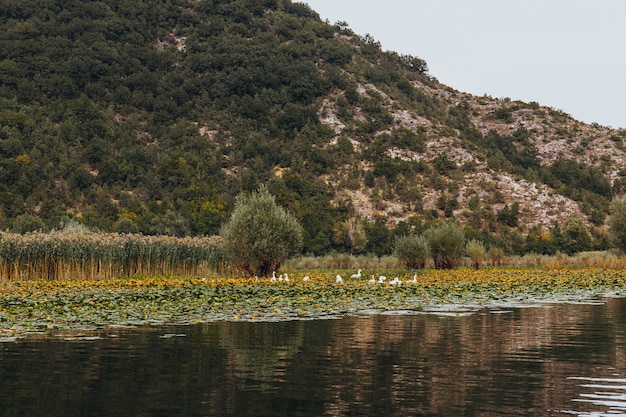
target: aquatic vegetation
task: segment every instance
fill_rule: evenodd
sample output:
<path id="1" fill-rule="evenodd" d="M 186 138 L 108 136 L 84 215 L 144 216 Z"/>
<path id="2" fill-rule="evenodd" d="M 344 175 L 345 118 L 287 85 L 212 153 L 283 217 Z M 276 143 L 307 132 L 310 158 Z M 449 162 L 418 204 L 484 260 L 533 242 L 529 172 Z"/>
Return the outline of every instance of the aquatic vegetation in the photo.
<path id="1" fill-rule="evenodd" d="M 219 269 L 223 258 L 221 249 L 211 238 L 201 237 L 193 237 L 180 238 L 168 236 L 148 236 L 128 234 L 78 233 L 61 232 L 17 234 L 0 232 L 0 280 L 19 280 L 42 279 L 64 280 L 69 279 L 102 279 L 141 274 L 196 275 L 210 272 Z"/>
<path id="2" fill-rule="evenodd" d="M 189 323 L 222 320 L 279 320 L 336 316 L 367 310 L 387 311 L 396 310 L 424 311 L 438 305 L 460 305 L 476 308 L 497 304 L 548 302 L 585 299 L 606 295 L 621 295 L 626 293 L 626 270 L 577 269 L 552 271 L 537 269 L 512 269 L 494 268 L 480 270 L 462 269 L 450 271 L 425 270 L 414 276 L 404 271 L 384 271 L 390 278 L 386 281 L 370 283 L 370 275 L 380 275 L 372 271 L 364 271 L 361 279 L 344 278 L 341 284 L 336 284 L 336 275 L 350 276 L 346 270 L 325 270 L 291 271 L 289 282 L 271 282 L 267 279 L 217 276 L 178 277 L 174 276 L 143 276 L 103 280 L 21 281 L 0 281 L 0 337 L 10 337 L 27 332 L 45 332 L 51 329 L 170 323 Z"/>

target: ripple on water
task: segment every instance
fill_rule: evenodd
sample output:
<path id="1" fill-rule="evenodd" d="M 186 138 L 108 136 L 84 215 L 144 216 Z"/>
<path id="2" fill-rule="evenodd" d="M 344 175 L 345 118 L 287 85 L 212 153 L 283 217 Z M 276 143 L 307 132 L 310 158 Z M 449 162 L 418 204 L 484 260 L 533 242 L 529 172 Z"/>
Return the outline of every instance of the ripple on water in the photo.
<path id="1" fill-rule="evenodd" d="M 582 412 L 570 411 L 563 411 L 564 414 L 568 414 L 586 417 L 621 416 L 626 417 L 626 378 L 601 378 L 579 377 L 571 377 L 570 380 L 581 381 L 580 387 L 592 391 L 580 393 L 579 398 L 572 399 L 574 402 L 588 404 L 602 409 L 595 411 L 586 411 Z"/>

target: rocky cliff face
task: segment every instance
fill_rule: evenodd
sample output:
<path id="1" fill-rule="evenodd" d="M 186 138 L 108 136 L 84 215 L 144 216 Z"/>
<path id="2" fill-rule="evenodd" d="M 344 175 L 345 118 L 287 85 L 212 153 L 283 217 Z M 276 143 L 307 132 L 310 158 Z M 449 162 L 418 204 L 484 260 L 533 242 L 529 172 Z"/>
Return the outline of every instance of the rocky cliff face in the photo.
<path id="1" fill-rule="evenodd" d="M 563 195 L 559 187 L 562 183 L 546 184 L 538 171 L 549 168 L 557 161 L 573 161 L 595 169 L 605 177 L 616 192 L 620 192 L 626 155 L 623 142 L 626 132 L 598 125 L 580 122 L 562 111 L 532 103 L 467 94 L 440 84 L 431 78 L 430 82 L 412 81 L 413 89 L 444 108 L 447 116 L 461 108 L 465 125 L 458 128 L 458 121 L 451 122 L 451 117 L 433 117 L 396 100 L 372 84 L 358 84 L 357 93 L 364 98 L 377 97 L 393 121 L 388 128 L 374 133 L 377 137 L 388 135 L 394 137 L 400 128 L 419 133 L 424 142 L 424 150 L 416 151 L 393 145 L 385 150 L 390 159 L 422 162 L 432 169 L 418 175 L 411 184 L 419 188 L 422 209 L 444 216 L 441 199 L 443 194 L 457 201 L 451 216 L 470 224 L 473 212 L 482 211 L 483 224 L 485 220 L 485 209 L 495 215 L 506 206 L 519 203 L 519 225 L 524 231 L 537 226 L 550 228 L 570 217 L 580 219 L 590 227 L 594 226 L 590 218 L 591 209 L 575 195 Z M 336 200 L 350 199 L 358 215 L 373 218 L 381 214 L 393 221 L 405 220 L 414 213 L 410 205 L 402 204 L 394 192 L 380 198 L 379 182 L 368 188 L 362 182 L 359 187 L 347 188 L 342 186 L 353 167 L 345 166 L 343 170 L 326 178 L 337 187 Z M 496 134 L 508 140 L 518 151 L 527 153 L 537 165 L 527 170 L 518 166 L 511 170 L 494 162 L 494 149 L 485 148 L 485 141 L 472 142 L 472 133 L 477 137 Z M 324 101 L 320 109 L 320 121 L 333 129 L 336 135 L 333 144 L 343 135 L 348 138 L 357 151 L 367 147 L 350 126 L 367 119 L 357 108 L 351 120 L 346 121 L 336 115 L 336 101 L 331 97 Z M 433 177 L 433 161 L 442 154 L 455 165 L 442 176 L 443 185 Z M 371 164 L 361 162 L 360 168 L 365 171 L 373 169 Z M 524 134 L 523 144 L 513 139 L 520 131 Z M 601 226 L 597 220 L 595 226 Z"/>

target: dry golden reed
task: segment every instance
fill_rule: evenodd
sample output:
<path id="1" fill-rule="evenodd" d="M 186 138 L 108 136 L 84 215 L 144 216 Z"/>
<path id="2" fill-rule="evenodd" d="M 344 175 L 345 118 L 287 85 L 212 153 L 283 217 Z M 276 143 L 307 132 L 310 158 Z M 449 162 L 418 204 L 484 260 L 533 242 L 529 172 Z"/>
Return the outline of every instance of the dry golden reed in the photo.
<path id="1" fill-rule="evenodd" d="M 218 270 L 222 267 L 222 250 L 213 238 L 206 237 L 189 237 L 181 238 L 166 236 L 147 236 L 131 234 L 76 233 L 64 232 L 16 234 L 0 232 L 0 280 L 29 280 L 104 279 L 141 274 L 196 275 Z"/>

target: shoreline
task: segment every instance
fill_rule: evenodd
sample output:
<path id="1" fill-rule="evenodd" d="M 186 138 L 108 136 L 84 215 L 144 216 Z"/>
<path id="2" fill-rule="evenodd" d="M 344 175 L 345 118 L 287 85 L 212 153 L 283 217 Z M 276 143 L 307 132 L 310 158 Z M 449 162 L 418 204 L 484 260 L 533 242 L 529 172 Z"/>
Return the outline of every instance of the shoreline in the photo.
<path id="1" fill-rule="evenodd" d="M 490 268 L 481 270 L 460 269 L 449 271 L 426 270 L 418 272 L 416 282 L 412 282 L 410 273 L 398 274 L 400 284 L 383 283 L 369 284 L 367 279 L 345 279 L 343 284 L 334 283 L 335 271 L 292 271 L 290 282 L 273 283 L 266 279 L 211 277 L 173 277 L 153 276 L 95 281 L 36 281 L 0 282 L 0 342 L 13 342 L 32 335 L 51 337 L 56 332 L 86 332 L 117 326 L 187 325 L 223 321 L 267 322 L 272 321 L 332 319 L 361 314 L 435 314 L 453 316 L 472 314 L 482 310 L 502 312 L 508 309 L 537 307 L 555 303 L 596 303 L 605 298 L 626 296 L 626 270 L 571 269 L 555 270 Z M 306 272 L 311 278 L 303 283 L 300 277 Z"/>

